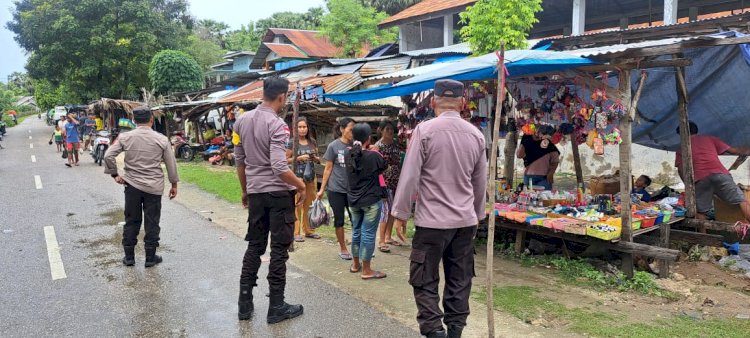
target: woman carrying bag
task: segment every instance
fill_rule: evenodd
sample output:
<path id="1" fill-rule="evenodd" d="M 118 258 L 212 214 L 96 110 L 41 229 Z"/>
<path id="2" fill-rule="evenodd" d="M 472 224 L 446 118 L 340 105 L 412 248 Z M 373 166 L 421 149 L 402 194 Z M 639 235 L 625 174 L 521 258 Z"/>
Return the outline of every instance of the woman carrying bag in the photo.
<path id="1" fill-rule="evenodd" d="M 296 160 L 297 162 L 296 175 L 305 181 L 306 188 L 306 194 L 304 203 L 296 207 L 295 212 L 296 218 L 294 232 L 296 242 L 304 242 L 306 238 L 320 239 L 320 235 L 315 234 L 315 230 L 310 227 L 308 213 L 311 204 L 316 197 L 315 195 L 317 188 L 315 169 L 315 163 L 321 163 L 317 153 L 317 146 L 315 140 L 310 137 L 308 124 L 306 117 L 299 117 L 297 123 L 295 137 L 288 145 L 287 154 L 287 160 L 290 165 Z M 292 149 L 294 141 L 298 142 L 297 153 L 295 157 L 292 153 Z"/>

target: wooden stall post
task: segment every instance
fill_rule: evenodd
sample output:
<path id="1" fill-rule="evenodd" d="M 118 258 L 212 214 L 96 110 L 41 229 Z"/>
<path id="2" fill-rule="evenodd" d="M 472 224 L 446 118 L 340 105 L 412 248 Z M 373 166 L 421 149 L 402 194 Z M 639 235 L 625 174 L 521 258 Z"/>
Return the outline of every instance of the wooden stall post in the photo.
<path id="1" fill-rule="evenodd" d="M 297 81 L 295 91 L 295 96 L 293 104 L 293 111 L 291 132 L 290 134 L 293 140 L 292 145 L 292 172 L 296 174 L 298 165 L 296 160 L 298 147 L 299 147 L 299 140 L 297 136 L 298 131 L 297 129 L 297 125 L 299 114 L 299 107 L 301 98 L 301 94 L 299 82 Z M 288 251 L 292 253 L 295 249 L 294 241 L 293 240 L 289 247 Z M 304 213 L 303 215 L 296 215 L 297 218 L 301 220 L 300 216 L 301 217 L 305 217 Z M 308 128 L 308 139 L 310 131 Z M 303 195 L 298 197 L 304 197 Z M 296 214 L 296 208 L 295 211 Z"/>
<path id="2" fill-rule="evenodd" d="M 488 330 L 488 336 L 494 338 L 494 302 L 493 298 L 494 252 L 494 241 L 496 217 L 495 218 L 494 207 L 497 188 L 496 182 L 497 160 L 497 154 L 499 137 L 498 133 L 500 126 L 502 108 L 505 95 L 505 80 L 506 70 L 504 65 L 505 49 L 504 43 L 501 46 L 497 68 L 498 76 L 497 101 L 492 132 L 492 143 L 489 164 L 488 185 L 490 212 L 488 223 L 487 256 L 486 261 L 486 273 L 487 277 L 486 294 L 487 308 Z"/>
<path id="3" fill-rule="evenodd" d="M 695 195 L 694 172 L 692 157 L 692 147 L 689 126 L 688 104 L 689 100 L 688 95 L 688 91 L 684 74 L 684 67 L 676 67 L 676 73 L 675 77 L 676 81 L 678 101 L 678 109 L 680 124 L 680 137 L 681 145 L 680 149 L 682 156 L 682 178 L 685 185 L 685 201 L 687 210 L 686 216 L 690 218 L 695 217 L 697 210 Z M 705 227 L 699 227 L 700 232 L 705 232 Z M 678 58 L 679 54 L 672 57 Z"/>
<path id="4" fill-rule="evenodd" d="M 631 169 L 632 145 L 632 120 L 631 115 L 627 114 L 621 118 L 619 127 L 621 135 L 622 142 L 619 147 L 620 175 L 621 215 L 622 223 L 622 234 L 621 241 L 630 242 L 633 240 L 631 223 L 631 201 L 630 197 L 632 189 Z M 623 101 L 630 107 L 632 106 L 631 97 L 631 87 L 630 70 L 621 70 L 619 76 L 620 92 Z M 633 256 L 629 253 L 622 253 L 622 270 L 630 279 L 634 274 Z"/>
<path id="5" fill-rule="evenodd" d="M 577 187 L 582 187 L 584 181 L 582 169 L 582 165 L 580 159 L 580 152 L 578 143 L 576 142 L 576 138 L 575 133 L 570 135 L 571 144 L 574 166 L 576 177 Z M 572 122 L 576 112 L 570 111 L 568 113 L 568 121 Z"/>

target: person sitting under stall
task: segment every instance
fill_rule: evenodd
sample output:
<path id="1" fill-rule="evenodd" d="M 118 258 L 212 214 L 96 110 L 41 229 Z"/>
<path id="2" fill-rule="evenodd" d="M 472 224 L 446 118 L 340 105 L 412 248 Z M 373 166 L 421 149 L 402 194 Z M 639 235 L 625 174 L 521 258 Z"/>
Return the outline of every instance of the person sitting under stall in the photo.
<path id="1" fill-rule="evenodd" d="M 646 175 L 642 175 L 635 181 L 632 193 L 638 195 L 641 201 L 646 202 L 651 202 L 651 197 L 650 193 L 645 189 L 651 185 L 652 181 L 650 177 Z"/>
<path id="2" fill-rule="evenodd" d="M 525 168 L 524 177 L 524 184 L 530 184 L 533 186 L 540 186 L 547 190 L 551 190 L 554 183 L 554 174 L 560 162 L 560 153 L 557 147 L 551 142 L 543 137 L 539 131 L 531 135 L 523 135 L 516 154 L 518 158 L 523 159 Z"/>

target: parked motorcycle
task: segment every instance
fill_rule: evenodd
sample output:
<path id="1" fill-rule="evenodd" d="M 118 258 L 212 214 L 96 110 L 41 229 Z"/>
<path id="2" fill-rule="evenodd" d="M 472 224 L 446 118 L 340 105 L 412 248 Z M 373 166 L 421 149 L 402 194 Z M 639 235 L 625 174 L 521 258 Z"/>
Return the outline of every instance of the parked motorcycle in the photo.
<path id="1" fill-rule="evenodd" d="M 185 137 L 184 132 L 178 131 L 180 132 L 174 132 L 173 135 L 172 143 L 174 147 L 175 153 L 176 158 L 180 159 L 184 161 L 192 161 L 195 156 L 197 151 L 197 147 L 191 145 Z"/>
<path id="2" fill-rule="evenodd" d="M 91 155 L 93 156 L 95 163 L 102 167 L 104 156 L 110 144 L 110 137 L 111 135 L 109 131 L 103 130 L 96 133 L 92 148 L 93 149 Z"/>

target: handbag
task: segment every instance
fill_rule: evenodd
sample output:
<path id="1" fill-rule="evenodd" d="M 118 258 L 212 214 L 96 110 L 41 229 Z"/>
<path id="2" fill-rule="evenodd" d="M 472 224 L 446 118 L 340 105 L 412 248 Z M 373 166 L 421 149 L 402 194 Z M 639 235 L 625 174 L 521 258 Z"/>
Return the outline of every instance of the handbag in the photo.
<path id="1" fill-rule="evenodd" d="M 303 173 L 303 178 L 304 182 L 310 182 L 314 181 L 315 178 L 314 165 L 311 161 L 307 161 L 305 165 Z"/>
<path id="2" fill-rule="evenodd" d="M 314 229 L 319 227 L 325 224 L 325 225 L 329 224 L 330 217 L 327 209 L 324 203 L 319 199 L 313 200 L 313 202 L 308 212 L 309 221 L 310 227 Z"/>
<path id="3" fill-rule="evenodd" d="M 62 158 L 65 159 L 69 158 L 68 157 L 68 153 L 67 149 L 64 149 L 62 154 Z"/>

